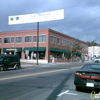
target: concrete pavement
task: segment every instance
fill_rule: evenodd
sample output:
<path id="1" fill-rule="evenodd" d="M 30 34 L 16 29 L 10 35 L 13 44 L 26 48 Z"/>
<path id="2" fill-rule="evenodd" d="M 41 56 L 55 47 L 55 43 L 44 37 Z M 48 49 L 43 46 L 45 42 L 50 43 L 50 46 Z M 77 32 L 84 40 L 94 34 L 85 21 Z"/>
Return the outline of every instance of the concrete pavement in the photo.
<path id="1" fill-rule="evenodd" d="M 53 65 L 61 65 L 59 64 L 63 65 L 61 64 L 68 64 L 66 65 L 70 64 L 77 63 L 82 63 L 81 61 L 77 62 L 57 62 L 51 63 L 53 62 L 47 63 L 38 63 L 38 66 L 37 63 L 33 63 L 28 61 L 23 62 L 22 60 L 21 62 L 21 67 L 24 68 L 29 67 L 27 68 L 34 67 L 38 67 L 36 66 L 41 67 L 47 67 L 48 66 L 49 67 Z M 85 61 L 84 63 L 91 62 L 93 61 Z"/>

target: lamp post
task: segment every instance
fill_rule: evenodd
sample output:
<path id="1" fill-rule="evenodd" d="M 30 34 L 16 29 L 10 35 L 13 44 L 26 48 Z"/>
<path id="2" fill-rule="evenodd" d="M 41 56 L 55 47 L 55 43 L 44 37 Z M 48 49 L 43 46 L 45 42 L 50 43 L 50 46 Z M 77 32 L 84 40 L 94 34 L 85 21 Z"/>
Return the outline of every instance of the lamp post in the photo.
<path id="1" fill-rule="evenodd" d="M 37 22 L 37 66 L 38 64 L 38 48 L 39 36 L 39 22 Z"/>

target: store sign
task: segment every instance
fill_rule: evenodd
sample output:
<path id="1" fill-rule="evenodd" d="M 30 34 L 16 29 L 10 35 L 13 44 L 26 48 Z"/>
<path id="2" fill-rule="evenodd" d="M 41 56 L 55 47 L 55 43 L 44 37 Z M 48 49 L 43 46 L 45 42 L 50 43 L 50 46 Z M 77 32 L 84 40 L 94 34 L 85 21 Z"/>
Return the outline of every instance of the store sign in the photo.
<path id="1" fill-rule="evenodd" d="M 8 51 L 17 51 L 17 49 L 5 49 Z"/>
<path id="2" fill-rule="evenodd" d="M 21 24 L 28 23 L 39 22 L 48 21 L 55 20 L 64 19 L 64 11 L 62 8 L 61 10 L 57 10 L 48 12 L 38 13 L 31 14 L 21 15 L 9 16 L 8 19 L 8 23 L 9 25 L 16 24 Z"/>

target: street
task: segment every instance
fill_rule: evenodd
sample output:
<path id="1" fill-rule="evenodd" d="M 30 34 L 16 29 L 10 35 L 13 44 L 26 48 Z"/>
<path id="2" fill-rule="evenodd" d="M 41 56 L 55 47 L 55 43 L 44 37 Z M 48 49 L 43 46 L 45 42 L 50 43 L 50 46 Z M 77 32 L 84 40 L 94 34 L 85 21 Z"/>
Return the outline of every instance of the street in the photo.
<path id="1" fill-rule="evenodd" d="M 0 72 L 0 100 L 70 100 L 91 100 L 90 95 L 91 91 L 83 90 L 85 91 L 77 91 L 75 90 L 74 81 L 74 74 L 75 70 L 76 70 L 82 67 L 83 64 L 84 66 L 84 63 L 74 63 L 70 64 L 60 64 L 56 65 L 51 64 L 40 67 L 27 67 L 17 70 L 9 70 Z"/>

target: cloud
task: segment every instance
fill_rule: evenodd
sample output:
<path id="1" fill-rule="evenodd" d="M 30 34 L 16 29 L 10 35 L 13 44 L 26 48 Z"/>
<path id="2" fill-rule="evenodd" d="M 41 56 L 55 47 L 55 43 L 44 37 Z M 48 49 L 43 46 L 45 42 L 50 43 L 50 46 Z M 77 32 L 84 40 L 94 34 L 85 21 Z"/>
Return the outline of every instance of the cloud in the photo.
<path id="1" fill-rule="evenodd" d="M 100 28 L 99 30 L 100 24 L 100 12 L 99 14 L 100 8 L 100 0 L 52 0 L 15 0 L 3 0 L 1 1 L 0 2 L 0 13 L 1 11 L 0 18 L 0 31 L 10 31 L 23 30 L 32 29 L 36 29 L 37 27 L 36 23 L 23 24 L 19 25 L 13 25 L 9 26 L 8 23 L 8 16 L 13 15 L 19 15 L 26 14 L 37 13 L 49 11 L 61 9 L 64 9 L 65 18 L 62 20 L 51 21 L 45 22 L 41 22 L 40 24 L 40 28 L 50 28 L 60 32 L 66 34 L 84 41 L 91 41 L 95 39 L 100 43 L 100 41 L 98 37 L 100 37 Z"/>

